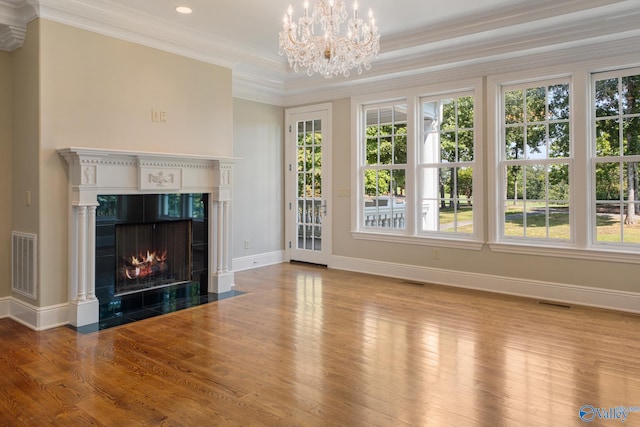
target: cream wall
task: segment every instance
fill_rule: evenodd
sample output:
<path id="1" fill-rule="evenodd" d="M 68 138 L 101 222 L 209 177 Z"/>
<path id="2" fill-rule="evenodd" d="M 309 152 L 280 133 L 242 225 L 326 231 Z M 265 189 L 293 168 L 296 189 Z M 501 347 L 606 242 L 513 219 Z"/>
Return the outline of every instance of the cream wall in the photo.
<path id="1" fill-rule="evenodd" d="M 12 167 L 11 163 L 12 115 L 12 75 L 10 57 L 9 52 L 0 52 L 0 298 L 10 296 L 11 267 L 10 263 L 11 237 L 11 185 L 12 181 L 11 176 Z"/>
<path id="2" fill-rule="evenodd" d="M 351 186 L 351 102 L 349 98 L 332 101 L 332 174 L 331 181 L 333 185 L 332 239 L 333 255 L 352 256 L 350 248 L 353 242 L 350 236 L 351 198 L 342 196 L 339 194 L 350 194 Z"/>
<path id="3" fill-rule="evenodd" d="M 40 189 L 39 182 L 40 172 L 38 166 L 40 156 L 39 149 L 39 74 L 39 47 L 40 27 L 38 21 L 32 21 L 29 25 L 23 46 L 10 54 L 13 77 L 13 88 L 12 167 L 12 193 L 11 204 L 12 214 L 11 218 L 13 230 L 39 235 L 39 199 Z M 14 292 L 13 297 L 24 300 L 32 304 L 37 303 Z M 26 192 L 30 193 L 31 204 L 26 203 Z"/>
<path id="4" fill-rule="evenodd" d="M 231 70 L 45 20 L 41 20 L 41 73 L 42 143 L 43 149 L 77 146 L 163 152 L 231 156 L 233 151 L 232 138 Z M 152 108 L 166 112 L 166 123 L 152 122 Z"/>
<path id="5" fill-rule="evenodd" d="M 68 265 L 67 252 L 69 203 L 68 194 L 67 165 L 55 150 L 71 146 L 221 156 L 231 156 L 233 152 L 231 70 L 45 20 L 40 20 L 40 108 L 41 114 L 39 198 L 40 258 L 40 307 L 67 302 Z M 166 122 L 152 122 L 153 109 L 166 112 Z"/>
<path id="6" fill-rule="evenodd" d="M 243 159 L 236 164 L 234 171 L 235 180 L 233 198 L 233 258 L 244 257 L 284 250 L 283 146 L 284 108 L 238 99 L 234 99 L 233 121 L 234 125 L 234 156 Z M 248 248 L 245 248 L 245 241 L 248 241 Z"/>

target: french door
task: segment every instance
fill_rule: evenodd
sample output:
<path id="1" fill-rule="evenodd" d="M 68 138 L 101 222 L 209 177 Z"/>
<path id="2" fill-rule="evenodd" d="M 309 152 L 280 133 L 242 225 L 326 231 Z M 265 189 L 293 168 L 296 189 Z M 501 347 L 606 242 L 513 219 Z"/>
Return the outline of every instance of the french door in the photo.
<path id="1" fill-rule="evenodd" d="M 331 251 L 331 232 L 330 161 L 331 135 L 330 122 L 331 104 L 323 104 L 315 106 L 291 109 L 286 110 L 285 129 L 286 133 L 285 156 L 286 194 L 286 248 L 289 252 L 289 260 L 327 265 Z"/>

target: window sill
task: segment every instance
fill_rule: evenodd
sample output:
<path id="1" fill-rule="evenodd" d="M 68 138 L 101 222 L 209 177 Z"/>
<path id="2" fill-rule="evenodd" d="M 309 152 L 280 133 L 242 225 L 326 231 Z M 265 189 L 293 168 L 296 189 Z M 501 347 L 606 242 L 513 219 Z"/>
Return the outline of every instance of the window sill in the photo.
<path id="1" fill-rule="evenodd" d="M 352 231 L 352 237 L 357 240 L 364 240 L 391 243 L 399 243 L 413 245 L 450 248 L 472 250 L 481 250 L 485 243 L 475 240 L 469 237 L 465 239 L 461 238 L 448 238 L 425 236 L 407 236 L 395 234 L 376 232 Z"/>
<path id="2" fill-rule="evenodd" d="M 640 264 L 640 253 L 619 248 L 586 248 L 582 249 L 550 245 L 515 242 L 493 242 L 487 244 L 492 252 L 550 257 L 555 257 L 584 260 Z M 483 247 L 484 243 L 476 240 L 459 238 L 448 239 L 439 237 L 421 236 L 406 236 L 388 233 L 368 231 L 351 231 L 353 239 L 389 243 L 399 243 L 403 244 L 444 248 L 449 248 L 480 251 Z"/>
<path id="3" fill-rule="evenodd" d="M 557 257 L 584 260 L 627 263 L 640 264 L 640 253 L 618 248 L 604 249 L 600 247 L 596 248 L 565 248 L 551 245 L 533 244 L 526 244 L 518 242 L 493 242 L 488 244 L 489 248 L 494 252 L 540 256 L 549 257 Z"/>

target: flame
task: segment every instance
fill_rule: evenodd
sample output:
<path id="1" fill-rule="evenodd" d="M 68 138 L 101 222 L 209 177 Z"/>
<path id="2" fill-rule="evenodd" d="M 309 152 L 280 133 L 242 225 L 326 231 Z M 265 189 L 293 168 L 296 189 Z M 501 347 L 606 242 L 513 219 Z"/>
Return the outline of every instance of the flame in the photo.
<path id="1" fill-rule="evenodd" d="M 124 268 L 124 275 L 126 278 L 131 280 L 154 275 L 167 269 L 165 262 L 167 259 L 167 251 L 158 252 L 147 250 L 146 255 L 142 254 L 136 255 L 131 255 L 127 261 L 128 261 L 129 266 Z"/>

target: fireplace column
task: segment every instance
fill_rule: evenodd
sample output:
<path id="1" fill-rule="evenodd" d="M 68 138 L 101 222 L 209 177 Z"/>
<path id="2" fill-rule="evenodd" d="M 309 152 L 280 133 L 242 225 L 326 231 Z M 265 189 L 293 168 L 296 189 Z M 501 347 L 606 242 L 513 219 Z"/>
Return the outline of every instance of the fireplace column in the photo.
<path id="1" fill-rule="evenodd" d="M 70 268 L 69 303 L 70 307 L 69 314 L 69 322 L 74 326 L 82 326 L 95 323 L 99 321 L 98 301 L 95 295 L 95 230 L 97 201 L 92 203 L 79 202 L 72 205 L 71 233 L 72 233 L 69 264 Z"/>
<path id="2" fill-rule="evenodd" d="M 232 164 L 216 161 L 214 166 L 215 174 L 214 178 L 216 182 L 214 186 L 211 203 L 211 212 L 215 222 L 215 228 L 212 224 L 210 236 L 210 248 L 215 249 L 215 255 L 211 259 L 212 264 L 210 271 L 214 272 L 209 283 L 209 292 L 216 293 L 220 293 L 229 292 L 234 284 L 234 274 L 229 268 L 229 262 L 231 254 L 231 250 L 229 240 L 229 230 L 231 226 L 230 220 L 231 184 L 231 180 Z"/>
<path id="3" fill-rule="evenodd" d="M 105 155 L 93 152 L 87 153 L 77 149 L 63 149 L 58 152 L 64 157 L 69 166 L 70 201 L 69 236 L 69 249 L 68 320 L 71 325 L 77 327 L 89 325 L 99 322 L 99 303 L 95 293 L 96 222 L 97 194 L 99 166 Z"/>

